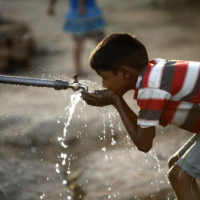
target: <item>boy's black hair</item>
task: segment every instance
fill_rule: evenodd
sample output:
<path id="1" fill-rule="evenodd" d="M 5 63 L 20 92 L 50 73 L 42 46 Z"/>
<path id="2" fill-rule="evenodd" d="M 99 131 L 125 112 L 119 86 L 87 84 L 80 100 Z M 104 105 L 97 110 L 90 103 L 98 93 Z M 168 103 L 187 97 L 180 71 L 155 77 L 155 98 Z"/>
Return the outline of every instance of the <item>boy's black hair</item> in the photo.
<path id="1" fill-rule="evenodd" d="M 113 33 L 102 40 L 93 51 L 91 54 L 90 59 L 89 58 L 91 68 L 95 70 L 111 71 L 115 75 L 117 74 L 118 70 L 121 66 L 128 66 L 132 67 L 138 71 L 141 71 L 148 63 L 148 55 L 145 46 L 134 36 L 132 36 L 126 33 Z"/>

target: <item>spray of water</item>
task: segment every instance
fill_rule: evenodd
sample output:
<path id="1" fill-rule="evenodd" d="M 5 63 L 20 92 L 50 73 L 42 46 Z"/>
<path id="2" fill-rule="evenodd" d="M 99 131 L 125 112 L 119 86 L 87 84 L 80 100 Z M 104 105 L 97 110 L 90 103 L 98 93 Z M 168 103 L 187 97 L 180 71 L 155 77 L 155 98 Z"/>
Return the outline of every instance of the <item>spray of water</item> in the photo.
<path id="1" fill-rule="evenodd" d="M 70 100 L 70 104 L 65 109 L 67 113 L 69 113 L 68 119 L 66 123 L 65 124 L 63 131 L 63 135 L 62 137 L 58 137 L 57 139 L 60 143 L 60 144 L 63 148 L 67 148 L 68 147 L 65 143 L 67 132 L 67 130 L 71 120 L 77 104 L 81 99 L 80 96 L 82 95 L 79 93 L 80 94 L 75 94 L 71 95 Z M 68 168 L 66 173 L 69 174 L 70 174 L 71 170 L 70 169 L 71 163 L 70 159 L 67 154 L 63 153 L 61 153 L 61 155 L 57 157 L 62 159 L 62 165 L 64 165 L 66 164 L 66 160 L 68 160 Z M 56 169 L 55 169 L 57 173 L 60 173 L 59 166 L 58 162 L 55 166 Z M 65 180 L 63 180 L 63 185 L 66 185 L 67 183 L 67 181 Z M 67 199 L 71 199 L 71 196 L 68 196 Z M 60 120 L 58 120 L 57 123 L 60 123 Z M 44 196 L 42 196 L 39 198 L 44 198 Z M 59 195 L 62 196 L 62 194 Z"/>
<path id="2" fill-rule="evenodd" d="M 69 106 L 64 109 L 69 111 L 69 116 L 66 124 L 65 125 L 63 132 L 63 137 L 58 137 L 57 139 L 64 148 L 65 148 L 69 147 L 64 143 L 66 137 L 67 129 L 67 128 L 70 124 L 71 119 L 73 114 L 75 110 L 76 104 L 80 101 L 81 97 L 80 99 L 81 94 L 75 94 L 70 96 L 72 97 L 70 98 L 71 102 Z"/>
<path id="3" fill-rule="evenodd" d="M 123 131 L 122 130 L 120 123 L 114 124 L 113 120 L 118 114 L 116 111 L 112 112 L 106 107 L 105 108 L 101 108 L 101 111 L 103 123 L 103 137 L 100 137 L 100 140 L 106 140 L 106 121 L 105 119 L 107 114 L 109 126 L 111 134 L 111 145 L 117 145 L 117 141 L 115 141 L 114 137 L 114 133 L 115 125 L 119 131 Z M 81 99 L 80 96 L 82 95 L 78 94 L 73 94 L 75 95 L 71 95 L 69 107 L 68 105 L 65 110 L 69 113 L 68 116 L 67 122 L 64 124 L 63 135 L 62 137 L 58 137 L 57 139 L 60 143 L 63 148 L 67 148 L 68 147 L 65 143 L 66 138 L 68 129 L 71 120 L 77 104 Z M 166 173 L 165 175 L 161 167 L 160 162 L 154 150 L 151 150 L 147 155 L 145 153 L 145 157 L 148 156 L 148 155 L 154 158 L 157 164 L 158 165 L 154 168 L 157 169 L 159 173 L 163 173 L 166 179 L 161 182 L 164 183 L 167 178 Z M 62 154 L 58 157 L 62 159 L 62 165 L 65 165 L 68 161 L 68 165 L 67 174 L 70 174 L 70 171 L 71 161 L 68 155 L 64 153 L 60 153 Z M 104 153 L 104 159 L 109 162 L 109 158 L 106 152 L 108 148 L 104 147 L 101 149 Z M 133 145 L 129 137 L 125 135 L 124 139 L 128 146 L 129 145 Z M 56 172 L 60 174 L 59 165 L 59 164 L 56 164 Z M 81 113 L 83 113 L 82 107 L 79 113 L 78 118 L 80 118 Z M 149 162 L 147 158 L 144 163 L 148 165 Z M 111 187 L 108 183 L 108 191 L 111 191 Z M 78 130 L 79 136 L 77 134 L 77 137 L 81 137 L 81 132 L 79 131 Z M 67 184 L 67 180 L 63 180 L 63 184 Z M 108 195 L 108 199 L 110 199 L 113 197 L 110 195 Z M 87 84 L 91 83 L 92 84 L 97 84 L 89 82 L 91 81 L 87 81 Z M 130 164 L 130 160 L 127 160 L 127 164 Z M 114 194 L 113 198 L 120 194 Z M 159 189 L 159 183 L 156 182 L 158 186 L 158 191 Z M 150 184 L 155 184 L 153 180 Z M 67 199 L 72 199 L 69 195 Z M 130 148 L 133 149 L 137 149 L 134 147 Z M 87 124 L 86 123 L 85 128 L 87 128 Z M 60 120 L 58 120 L 58 123 L 60 123 Z M 41 196 L 42 199 L 45 196 Z M 152 199 L 153 197 L 155 195 L 152 195 Z M 139 172 L 140 174 L 140 170 L 139 168 Z"/>

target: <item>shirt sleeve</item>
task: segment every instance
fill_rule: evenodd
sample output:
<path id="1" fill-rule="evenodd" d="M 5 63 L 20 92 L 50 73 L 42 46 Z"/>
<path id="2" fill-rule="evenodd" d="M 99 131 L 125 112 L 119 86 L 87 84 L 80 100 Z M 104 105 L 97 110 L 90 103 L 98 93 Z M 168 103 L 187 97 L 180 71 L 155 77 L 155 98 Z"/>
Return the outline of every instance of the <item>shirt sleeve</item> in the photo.
<path id="1" fill-rule="evenodd" d="M 171 98 L 171 94 L 163 90 L 162 90 L 155 88 L 141 88 L 143 89 L 139 89 L 138 94 L 137 101 L 139 108 L 139 113 L 137 123 L 140 127 L 145 128 L 153 126 L 159 125 L 159 121 L 163 110 L 165 105 L 170 98 Z"/>

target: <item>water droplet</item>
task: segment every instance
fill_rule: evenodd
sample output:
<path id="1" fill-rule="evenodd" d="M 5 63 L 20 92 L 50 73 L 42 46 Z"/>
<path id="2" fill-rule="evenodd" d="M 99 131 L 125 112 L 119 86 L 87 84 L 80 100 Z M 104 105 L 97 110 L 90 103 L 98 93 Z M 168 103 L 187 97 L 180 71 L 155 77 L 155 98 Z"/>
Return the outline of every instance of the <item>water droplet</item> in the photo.
<path id="1" fill-rule="evenodd" d="M 101 149 L 103 150 L 101 151 L 106 151 L 106 147 L 105 147 Z"/>

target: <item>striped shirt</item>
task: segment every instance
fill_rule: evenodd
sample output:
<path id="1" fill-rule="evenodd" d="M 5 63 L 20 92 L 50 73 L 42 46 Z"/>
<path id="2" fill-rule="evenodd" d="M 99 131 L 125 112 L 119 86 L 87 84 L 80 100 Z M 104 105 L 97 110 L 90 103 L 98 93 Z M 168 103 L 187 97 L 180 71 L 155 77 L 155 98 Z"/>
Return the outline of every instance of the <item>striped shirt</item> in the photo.
<path id="1" fill-rule="evenodd" d="M 137 101 L 140 110 L 139 111 L 138 119 L 137 124 L 144 128 L 152 126 L 161 125 L 166 126 L 171 124 L 183 129 L 189 131 L 193 133 L 200 133 L 200 66 L 200 62 L 183 61 L 173 60 L 155 59 L 150 61 L 146 68 L 142 71 L 137 81 L 134 97 Z"/>

